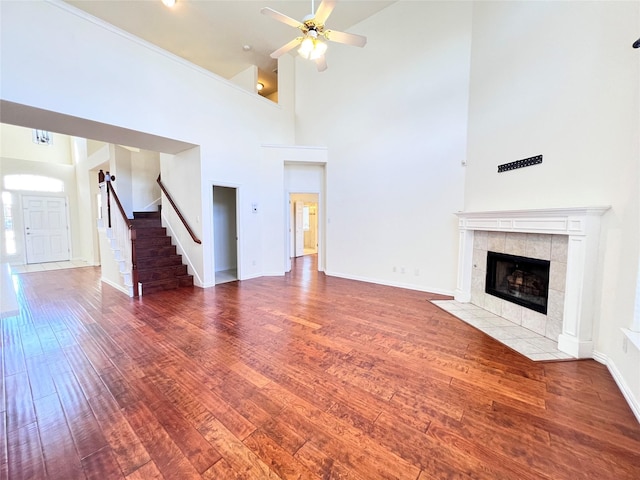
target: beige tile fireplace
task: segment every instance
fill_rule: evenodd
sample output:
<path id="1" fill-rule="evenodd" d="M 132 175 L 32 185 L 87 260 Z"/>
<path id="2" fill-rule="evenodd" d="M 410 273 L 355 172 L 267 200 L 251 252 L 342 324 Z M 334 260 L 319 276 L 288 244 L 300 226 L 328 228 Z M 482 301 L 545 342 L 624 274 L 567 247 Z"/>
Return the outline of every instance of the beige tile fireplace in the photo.
<path id="1" fill-rule="evenodd" d="M 593 349 L 594 297 L 601 215 L 610 207 L 586 207 L 582 208 L 568 208 L 482 212 L 461 212 L 457 214 L 459 218 L 459 256 L 457 286 L 455 296 L 456 301 L 473 304 L 558 343 L 558 349 L 574 358 L 591 358 Z M 485 293 L 487 251 L 508 254 L 550 261 L 548 305 L 546 315 Z"/>

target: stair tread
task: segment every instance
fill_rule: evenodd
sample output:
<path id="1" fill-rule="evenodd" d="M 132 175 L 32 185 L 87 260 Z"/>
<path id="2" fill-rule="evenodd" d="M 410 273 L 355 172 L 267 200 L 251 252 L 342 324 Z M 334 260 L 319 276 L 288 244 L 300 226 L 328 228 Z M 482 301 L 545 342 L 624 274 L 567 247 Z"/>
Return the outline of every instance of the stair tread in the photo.
<path id="1" fill-rule="evenodd" d="M 185 279 L 192 279 L 194 275 L 187 274 L 183 274 L 185 275 L 182 275 L 160 279 L 149 280 L 145 281 L 139 281 L 144 285 L 151 285 L 169 283 L 174 280 Z"/>
<path id="2" fill-rule="evenodd" d="M 136 247 L 143 247 L 147 245 L 167 246 L 171 246 L 171 238 L 165 235 L 166 236 L 148 237 L 141 237 L 136 239 Z"/>
<path id="3" fill-rule="evenodd" d="M 163 279 L 140 282 L 142 286 L 142 293 L 143 295 L 166 290 L 171 290 L 181 288 L 193 287 L 193 276 L 189 274 L 185 275 Z"/>
<path id="4" fill-rule="evenodd" d="M 137 260 L 138 269 L 141 270 L 146 268 L 150 268 L 168 266 L 175 266 L 182 265 L 182 256 L 177 254 L 172 255 L 153 256 L 145 257 L 138 257 Z"/>
<path id="5" fill-rule="evenodd" d="M 159 218 L 135 218 L 130 221 L 138 228 L 144 228 L 148 226 L 161 226 L 161 219 Z"/>
<path id="6" fill-rule="evenodd" d="M 158 257 L 171 256 L 176 255 L 176 249 L 175 245 L 160 245 L 156 246 L 148 246 L 145 248 L 136 248 L 136 256 L 139 261 L 145 259 Z"/>
<path id="7" fill-rule="evenodd" d="M 188 273 L 187 266 L 182 263 L 182 255 L 176 253 L 176 246 L 172 244 L 172 239 L 167 234 L 166 227 L 163 228 L 159 211 L 153 212 L 134 212 L 132 223 L 136 232 L 135 253 L 137 260 L 137 270 L 138 282 L 141 286 L 142 295 L 158 291 L 188 287 L 193 287 L 193 276 Z"/>
<path id="8" fill-rule="evenodd" d="M 138 268 L 138 272 L 147 272 L 149 271 L 160 270 L 177 269 L 181 267 L 185 267 L 187 266 L 181 263 L 180 264 L 174 265 L 167 265 L 153 266 L 145 268 Z"/>
<path id="9" fill-rule="evenodd" d="M 139 211 L 137 212 L 133 212 L 134 219 L 151 218 L 160 218 L 160 212 L 156 211 Z"/>

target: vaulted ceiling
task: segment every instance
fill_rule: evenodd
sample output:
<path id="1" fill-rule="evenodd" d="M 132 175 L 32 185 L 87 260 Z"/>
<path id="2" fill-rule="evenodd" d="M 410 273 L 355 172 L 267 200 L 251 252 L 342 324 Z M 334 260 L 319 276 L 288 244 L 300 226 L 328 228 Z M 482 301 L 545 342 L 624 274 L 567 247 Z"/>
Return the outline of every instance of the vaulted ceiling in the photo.
<path id="1" fill-rule="evenodd" d="M 172 8 L 167 7 L 159 0 L 65 0 L 70 4 L 98 18 L 223 77 L 228 79 L 255 64 L 259 71 L 259 80 L 266 86 L 264 94 L 275 90 L 277 62 L 268 55 L 297 36 L 298 30 L 260 14 L 261 7 L 269 7 L 297 20 L 311 13 L 314 6 L 317 10 L 320 1 L 304 0 L 257 1 L 251 0 L 178 0 Z M 338 0 L 327 24 L 334 30 L 347 31 L 353 26 L 394 2 L 373 0 Z"/>

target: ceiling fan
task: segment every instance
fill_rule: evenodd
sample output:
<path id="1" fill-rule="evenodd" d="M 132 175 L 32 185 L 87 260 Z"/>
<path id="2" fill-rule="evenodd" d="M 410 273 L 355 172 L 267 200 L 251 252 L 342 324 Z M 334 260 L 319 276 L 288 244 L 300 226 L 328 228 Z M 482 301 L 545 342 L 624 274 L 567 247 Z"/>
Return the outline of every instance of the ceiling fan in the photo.
<path id="1" fill-rule="evenodd" d="M 327 41 L 362 47 L 366 44 L 366 37 L 359 35 L 327 29 L 325 27 L 325 23 L 335 6 L 337 0 L 322 0 L 316 12 L 304 17 L 301 22 L 268 7 L 261 8 L 261 13 L 271 17 L 278 21 L 299 29 L 303 35 L 294 39 L 269 55 L 275 59 L 299 46 L 298 52 L 303 58 L 315 60 L 319 72 L 326 70 L 327 66 L 325 58 L 325 53 L 327 49 Z M 314 10 L 314 0 L 311 3 L 312 13 Z"/>

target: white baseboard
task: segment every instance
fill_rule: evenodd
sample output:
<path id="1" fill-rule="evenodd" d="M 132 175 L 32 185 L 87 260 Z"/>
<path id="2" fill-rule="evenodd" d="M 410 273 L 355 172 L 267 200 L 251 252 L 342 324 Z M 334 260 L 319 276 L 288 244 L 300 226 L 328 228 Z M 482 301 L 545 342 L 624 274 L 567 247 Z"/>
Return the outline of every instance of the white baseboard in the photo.
<path id="1" fill-rule="evenodd" d="M 630 407 L 638 422 L 640 423 L 640 400 L 635 398 L 621 373 L 613 361 L 606 355 L 600 352 L 594 351 L 593 354 L 593 358 L 600 363 L 606 365 L 613 378 Z"/>
<path id="2" fill-rule="evenodd" d="M 131 291 L 127 288 L 112 281 L 103 277 L 102 276 L 101 281 L 104 283 L 120 291 L 130 297 L 133 297 L 132 291 Z"/>
<path id="3" fill-rule="evenodd" d="M 408 284 L 400 282 L 391 282 L 370 278 L 330 271 L 325 271 L 325 275 L 336 277 L 359 281 L 369 283 L 412 290 L 451 296 L 455 295 L 453 290 L 444 290 L 439 288 L 424 286 L 417 286 L 412 284 Z"/>

